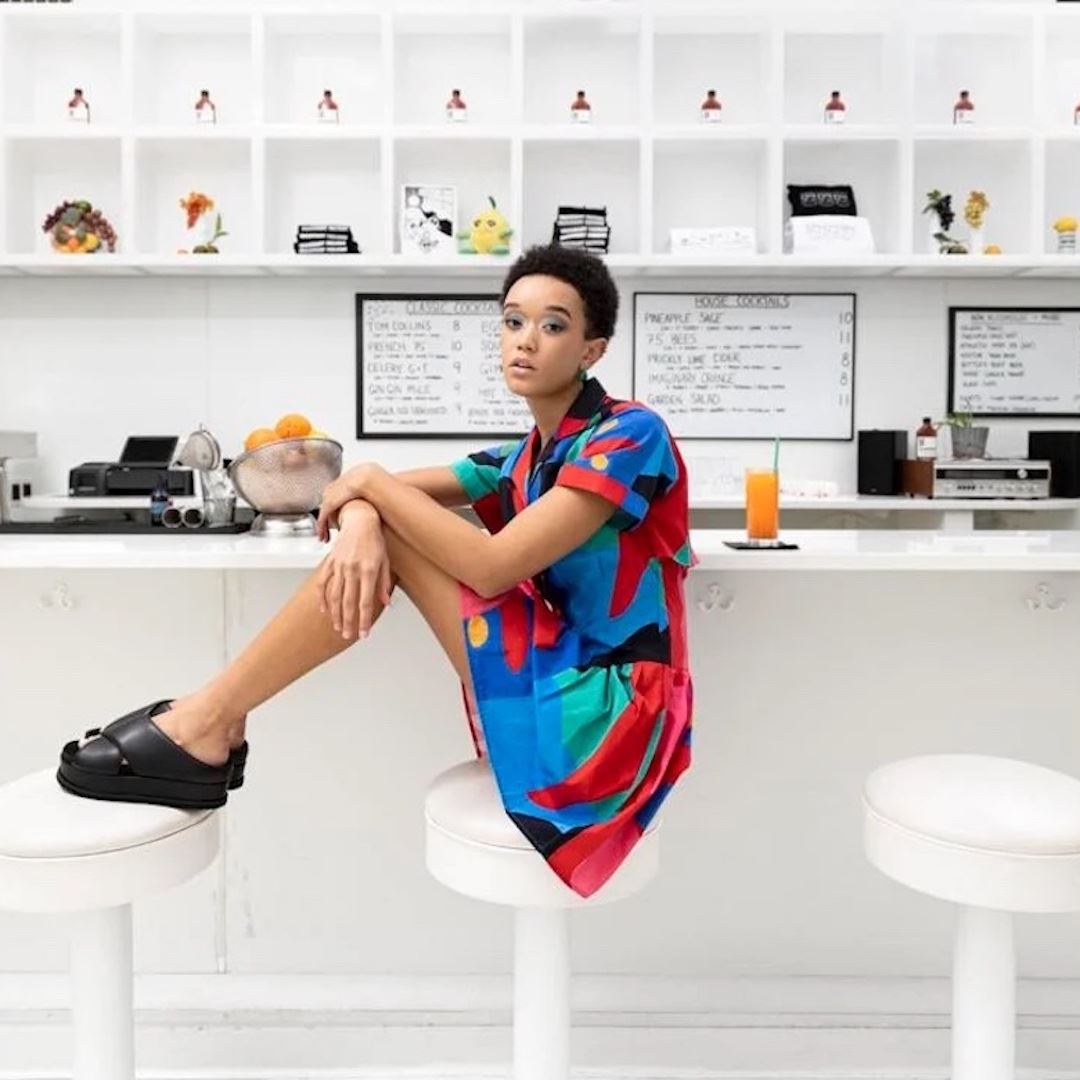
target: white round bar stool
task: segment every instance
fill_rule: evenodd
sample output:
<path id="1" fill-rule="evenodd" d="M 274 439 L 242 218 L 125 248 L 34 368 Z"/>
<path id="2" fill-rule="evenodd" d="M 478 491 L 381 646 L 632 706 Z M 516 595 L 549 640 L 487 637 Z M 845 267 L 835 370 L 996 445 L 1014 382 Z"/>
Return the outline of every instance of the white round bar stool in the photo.
<path id="1" fill-rule="evenodd" d="M 1015 956 L 1012 915 L 1016 912 L 1063 912 L 1080 910 L 1080 780 L 1025 762 L 978 755 L 932 755 L 901 760 L 879 768 L 868 776 L 864 790 L 864 845 L 869 861 L 885 874 L 911 888 L 959 905 L 953 964 L 952 1025 L 952 1080 L 1013 1080 L 1015 1069 Z"/>
<path id="2" fill-rule="evenodd" d="M 657 873 L 659 865 L 659 821 L 655 818 L 616 873 L 591 898 L 582 898 L 560 880 L 505 813 L 490 767 L 483 760 L 460 764 L 438 776 L 429 787 L 425 803 L 427 869 L 445 886 L 476 899 L 512 906 L 515 910 L 513 1037 L 513 1080 L 565 1080 L 569 1074 L 570 1000 L 568 909 L 606 903 L 629 897 L 644 888 Z"/>
<path id="3" fill-rule="evenodd" d="M 72 1002 L 74 1037 L 74 1080 L 134 1080 L 132 902 L 186 881 L 213 862 L 220 847 L 220 819 L 216 811 L 188 811 L 153 805 L 100 801 L 73 796 L 61 789 L 51 768 L 0 786 L 0 909 L 24 912 L 70 913 Z"/>

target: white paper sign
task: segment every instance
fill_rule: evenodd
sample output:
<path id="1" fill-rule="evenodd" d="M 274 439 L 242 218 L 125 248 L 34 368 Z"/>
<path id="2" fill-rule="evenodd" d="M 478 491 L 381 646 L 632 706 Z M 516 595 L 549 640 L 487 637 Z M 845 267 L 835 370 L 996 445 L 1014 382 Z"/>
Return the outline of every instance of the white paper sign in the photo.
<path id="1" fill-rule="evenodd" d="M 524 400 L 507 390 L 500 364 L 501 312 L 497 298 L 484 296 L 357 296 L 357 339 L 358 437 L 421 437 L 525 434 L 534 424 Z"/>
<path id="2" fill-rule="evenodd" d="M 950 308 L 950 409 L 985 415 L 1080 415 L 1080 309 L 986 309 Z"/>
<path id="3" fill-rule="evenodd" d="M 695 254 L 722 253 L 729 254 L 755 254 L 757 249 L 755 228 L 750 227 L 724 226 L 722 227 L 690 228 L 671 228 L 670 233 L 670 247 L 672 253 Z"/>
<path id="4" fill-rule="evenodd" d="M 790 218 L 785 227 L 788 251 L 802 255 L 873 254 L 875 250 L 871 228 L 866 218 L 849 215 L 804 215 Z"/>
<path id="5" fill-rule="evenodd" d="M 855 298 L 853 294 L 634 293 L 634 397 L 660 412 L 676 437 L 739 438 L 852 439 L 853 433 Z"/>

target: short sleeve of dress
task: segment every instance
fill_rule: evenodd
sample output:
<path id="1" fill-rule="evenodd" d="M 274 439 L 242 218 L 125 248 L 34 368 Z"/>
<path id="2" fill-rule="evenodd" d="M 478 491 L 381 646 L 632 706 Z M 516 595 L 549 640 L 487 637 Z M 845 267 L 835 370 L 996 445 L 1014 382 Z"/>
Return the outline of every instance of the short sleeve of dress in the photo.
<path id="1" fill-rule="evenodd" d="M 470 502 L 474 504 L 489 495 L 496 493 L 503 465 L 517 444 L 510 442 L 482 450 L 451 463 L 450 468 L 463 487 Z"/>
<path id="2" fill-rule="evenodd" d="M 640 406 L 621 411 L 598 426 L 577 453 L 561 467 L 555 484 L 594 492 L 618 507 L 610 523 L 623 530 L 634 528 L 645 518 L 653 499 L 667 491 L 678 477 L 678 466 L 670 434 L 662 419 L 649 409 Z"/>
<path id="3" fill-rule="evenodd" d="M 513 441 L 477 452 L 451 463 L 449 467 L 461 484 L 472 507 L 488 531 L 493 533 L 499 531 L 505 524 L 499 497 L 499 482 L 504 464 L 517 446 Z"/>

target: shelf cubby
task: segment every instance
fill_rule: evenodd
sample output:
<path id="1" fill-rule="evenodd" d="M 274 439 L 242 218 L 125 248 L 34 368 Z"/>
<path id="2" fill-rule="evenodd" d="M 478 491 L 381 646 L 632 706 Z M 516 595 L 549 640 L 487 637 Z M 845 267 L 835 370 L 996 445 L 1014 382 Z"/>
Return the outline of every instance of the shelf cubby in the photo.
<path id="1" fill-rule="evenodd" d="M 859 215 L 868 219 L 875 243 L 875 251 L 880 254 L 895 254 L 904 250 L 899 229 L 903 209 L 899 184 L 900 142 L 892 138 L 863 138 L 838 141 L 829 139 L 789 140 L 784 147 L 782 206 L 785 220 L 791 211 L 786 189 L 789 184 L 852 185 Z"/>
<path id="2" fill-rule="evenodd" d="M 251 124 L 255 118 L 252 33 L 250 16 L 207 14 L 172 15 L 161 13 L 137 16 L 134 27 L 134 118 L 136 125 L 157 125 L 195 128 L 194 105 L 202 89 L 207 89 L 216 107 L 217 127 Z"/>
<path id="3" fill-rule="evenodd" d="M 721 125 L 701 124 L 704 129 L 715 130 L 732 125 L 761 125 L 770 119 L 769 75 L 772 65 L 770 23 L 766 18 L 750 16 L 677 16 L 657 15 L 654 25 L 653 64 L 653 122 L 659 126 L 683 126 L 700 122 L 700 106 L 708 90 L 715 88 L 721 107 Z"/>
<path id="4" fill-rule="evenodd" d="M 953 108 L 961 90 L 968 90 L 975 106 L 976 126 L 993 128 L 1028 127 L 1033 121 L 1033 27 L 1027 15 L 997 13 L 993 4 L 976 6 L 958 5 L 954 11 L 944 6 L 939 13 L 924 12 L 913 31 L 914 120 L 917 125 L 952 125 Z"/>
<path id="5" fill-rule="evenodd" d="M 634 14 L 590 15 L 529 15 L 524 22 L 524 118 L 527 124 L 570 125 L 570 106 L 578 90 L 583 90 L 592 108 L 592 127 L 634 125 L 640 122 L 641 39 L 639 18 Z"/>
<path id="6" fill-rule="evenodd" d="M 588 143 L 550 140 L 527 142 L 524 148 L 524 245 L 550 242 L 559 205 L 606 207 L 608 223 L 611 229 L 609 250 L 613 253 L 633 253 L 641 250 L 643 239 L 640 230 L 640 147 L 637 140 L 611 140 Z"/>
<path id="7" fill-rule="evenodd" d="M 1045 220 L 1041 238 L 1043 246 L 1042 250 L 1047 254 L 1056 254 L 1058 238 L 1052 227 L 1053 221 L 1063 216 L 1071 216 L 1080 220 L 1080 138 L 1048 139 L 1046 147 L 1045 192 Z"/>
<path id="8" fill-rule="evenodd" d="M 447 184 L 456 188 L 457 232 L 466 231 L 473 216 L 489 205 L 488 196 L 494 198 L 497 206 L 511 223 L 520 222 L 520 215 L 512 194 L 511 175 L 511 145 L 509 140 L 500 138 L 480 139 L 471 142 L 467 154 L 458 153 L 453 139 L 433 137 L 401 137 L 395 141 L 393 183 L 393 251 L 400 252 L 401 191 L 404 184 Z"/>
<path id="9" fill-rule="evenodd" d="M 789 125 L 824 126 L 824 107 L 832 91 L 838 91 L 846 106 L 844 125 L 895 125 L 904 114 L 906 82 L 903 76 L 903 51 L 897 44 L 903 40 L 893 27 L 871 20 L 857 18 L 838 20 L 823 16 L 815 20 L 816 28 L 802 27 L 789 30 L 784 36 L 783 119 Z"/>
<path id="10" fill-rule="evenodd" d="M 339 106 L 337 125 L 321 125 L 326 129 L 377 126 L 386 122 L 390 99 L 383 62 L 381 24 L 378 15 L 302 15 L 267 15 L 264 26 L 265 67 L 263 116 L 269 125 L 319 126 L 317 107 L 325 89 L 330 89 Z"/>
<path id="11" fill-rule="evenodd" d="M 123 49 L 121 16 L 117 15 L 76 15 L 68 19 L 44 18 L 45 12 L 39 12 L 10 21 L 0 64 L 2 95 L 2 121 L 10 125 L 25 125 L 40 131 L 55 128 L 86 130 L 88 125 L 67 120 L 67 106 L 75 87 L 82 89 L 89 104 L 94 125 L 117 126 L 127 122 L 130 107 L 116 73 L 121 72 Z"/>
<path id="12" fill-rule="evenodd" d="M 301 224 L 342 224 L 350 226 L 362 253 L 374 256 L 387 256 L 386 239 L 387 234 L 382 207 L 381 149 L 380 140 L 360 138 L 267 139 L 265 149 L 266 205 L 265 241 L 268 254 L 292 254 L 297 226 Z"/>
<path id="13" fill-rule="evenodd" d="M 453 89 L 458 89 L 467 106 L 467 121 L 447 125 L 465 129 L 509 125 L 516 117 L 516 105 L 512 91 L 511 54 L 511 22 L 508 16 L 418 15 L 403 13 L 394 23 L 394 124 L 402 128 L 446 123 L 445 107 Z"/>
<path id="14" fill-rule="evenodd" d="M 193 242 L 186 228 L 184 211 L 178 204 L 194 190 L 210 195 L 229 235 L 219 245 L 224 252 L 233 253 L 257 250 L 252 190 L 252 157 L 250 140 L 245 138 L 215 138 L 210 140 L 164 137 L 145 137 L 138 140 L 135 150 L 136 191 L 135 230 L 136 250 L 145 255 L 175 255 L 182 249 L 190 251 Z"/>
<path id="15" fill-rule="evenodd" d="M 970 231 L 964 220 L 964 207 L 971 190 L 983 191 L 990 204 L 983 223 L 986 244 L 997 244 L 1006 255 L 1033 250 L 1031 230 L 1032 182 L 1032 145 L 1028 139 L 996 138 L 975 140 L 951 139 L 918 139 L 915 144 L 914 195 L 920 212 L 931 189 L 952 193 L 952 207 L 957 217 L 949 234 L 963 241 Z M 917 254 L 932 252 L 930 217 L 917 212 L 913 219 L 913 251 Z"/>
<path id="16" fill-rule="evenodd" d="M 766 198 L 769 146 L 765 139 L 672 139 L 655 140 L 653 164 L 654 204 L 652 250 L 658 253 L 670 253 L 670 229 L 677 228 L 721 226 L 753 226 L 756 232 L 757 252 L 767 252 L 770 245 L 770 207 Z"/>
<path id="17" fill-rule="evenodd" d="M 46 217 L 62 201 L 85 199 L 102 212 L 117 232 L 117 251 L 130 251 L 131 247 L 125 234 L 122 215 L 121 142 L 119 138 L 72 138 L 58 139 L 22 137 L 8 140 L 6 170 L 7 250 L 15 255 L 52 254 L 48 236 L 40 228 Z M 56 255 L 57 260 L 80 261 L 83 256 Z"/>

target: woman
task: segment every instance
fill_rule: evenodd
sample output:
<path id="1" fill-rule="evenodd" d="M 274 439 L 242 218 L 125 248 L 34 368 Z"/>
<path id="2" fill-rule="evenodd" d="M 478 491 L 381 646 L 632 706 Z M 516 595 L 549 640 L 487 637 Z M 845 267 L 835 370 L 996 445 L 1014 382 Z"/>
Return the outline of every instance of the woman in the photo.
<path id="1" fill-rule="evenodd" d="M 398 583 L 427 620 L 461 680 L 477 753 L 489 758 L 507 813 L 560 877 L 584 897 L 598 889 L 626 856 L 689 761 L 692 694 L 685 635 L 684 578 L 694 558 L 689 546 L 686 469 L 661 418 L 641 404 L 611 399 L 588 372 L 600 360 L 615 329 L 619 293 L 601 259 L 553 245 L 529 249 L 513 264 L 503 284 L 502 366 L 508 388 L 527 400 L 536 425 L 524 439 L 478 452 L 449 465 L 392 475 L 373 462 L 351 468 L 325 490 L 317 527 L 322 541 L 337 527 L 337 540 L 317 570 L 231 665 L 193 695 L 150 704 L 64 747 L 57 779 L 70 791 L 87 797 L 193 807 L 219 806 L 243 779 L 246 713 L 319 664 L 368 635 Z M 471 504 L 488 531 L 478 529 L 449 508 Z"/>

